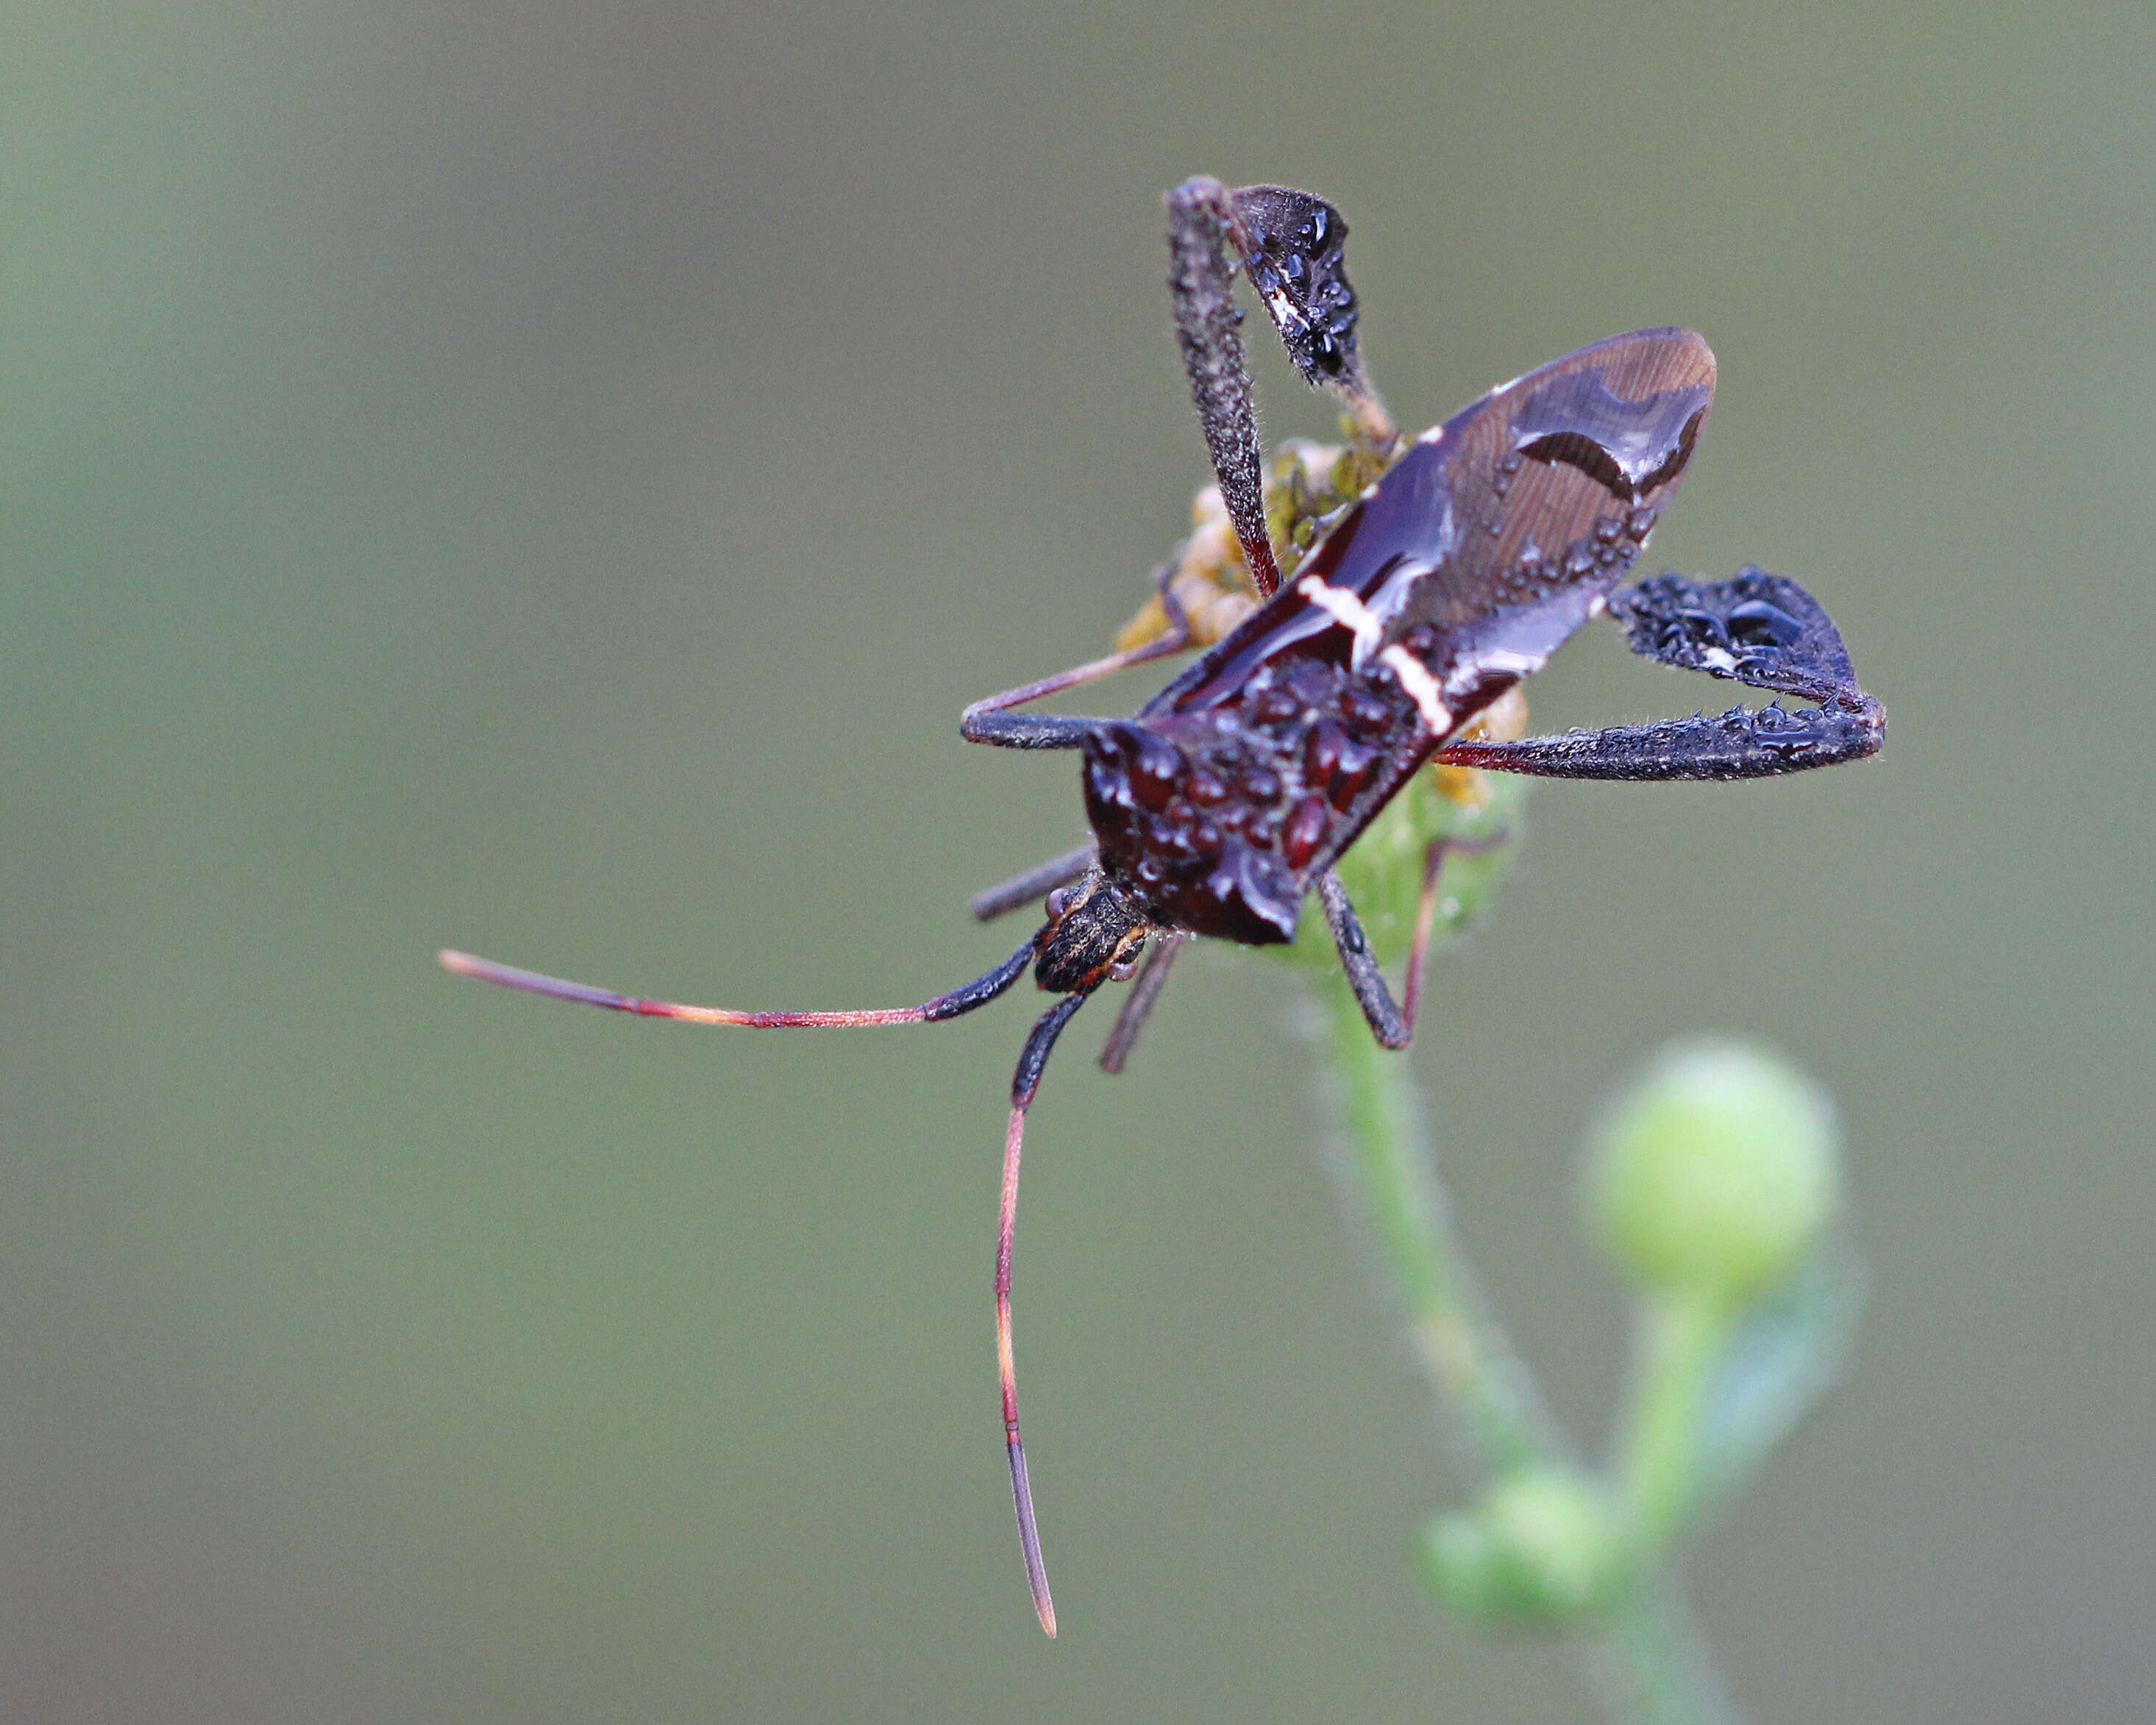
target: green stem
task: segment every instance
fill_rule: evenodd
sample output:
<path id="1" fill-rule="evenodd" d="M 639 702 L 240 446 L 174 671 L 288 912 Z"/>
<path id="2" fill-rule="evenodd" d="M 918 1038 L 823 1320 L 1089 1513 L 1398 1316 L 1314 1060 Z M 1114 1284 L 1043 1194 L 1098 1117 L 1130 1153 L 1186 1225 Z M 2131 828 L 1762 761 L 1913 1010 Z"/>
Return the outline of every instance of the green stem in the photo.
<path id="1" fill-rule="evenodd" d="M 1440 1402 L 1487 1477 L 1523 1464 L 1560 1459 L 1567 1449 L 1526 1367 L 1480 1297 L 1476 1278 L 1451 1224 L 1449 1206 L 1423 1133 L 1410 1070 L 1403 1057 L 1379 1050 L 1343 980 L 1325 983 L 1322 1044 L 1361 1206 L 1374 1226 L 1385 1267 L 1404 1307 L 1414 1351 L 1440 1390 Z M 1589 1650 L 1596 1685 L 1613 1717 L 1631 1725 L 1735 1725 L 1739 1717 L 1672 1581 L 1655 1568 L 1659 1555 L 1647 1555 L 1645 1573 L 1598 1620 Z M 1659 1438 L 1651 1450 L 1656 1481 L 1668 1450 Z M 1677 1393 L 1674 1378 L 1657 1394 L 1656 1408 Z M 1673 1362 L 1690 1358 L 1672 1345 Z"/>
<path id="2" fill-rule="evenodd" d="M 1722 1681 L 1709 1647 L 1673 1581 L 1650 1575 L 1611 1607 L 1605 1618 L 1602 1636 L 1590 1655 L 1590 1664 L 1609 1714 L 1629 1725 L 1740 1725 L 1742 1716 Z"/>
<path id="3" fill-rule="evenodd" d="M 1486 1310 L 1451 1222 L 1450 1207 L 1426 1148 L 1416 1096 L 1404 1057 L 1378 1047 L 1350 990 L 1337 975 L 1327 983 L 1325 1050 L 1357 1176 L 1358 1196 L 1375 1230 L 1385 1264 L 1406 1311 L 1410 1340 L 1481 1467 L 1490 1473 L 1558 1455 L 1562 1442 L 1522 1364 Z"/>
<path id="4" fill-rule="evenodd" d="M 1623 1497 L 1642 1558 L 1656 1562 L 1666 1552 L 1691 1510 L 1702 1471 L 1699 1440 L 1702 1414 L 1710 1380 L 1729 1334 L 1733 1316 L 1726 1302 L 1710 1296 L 1688 1293 L 1650 1299 L 1640 1319 L 1638 1376 L 1625 1448 L 1619 1466 Z"/>

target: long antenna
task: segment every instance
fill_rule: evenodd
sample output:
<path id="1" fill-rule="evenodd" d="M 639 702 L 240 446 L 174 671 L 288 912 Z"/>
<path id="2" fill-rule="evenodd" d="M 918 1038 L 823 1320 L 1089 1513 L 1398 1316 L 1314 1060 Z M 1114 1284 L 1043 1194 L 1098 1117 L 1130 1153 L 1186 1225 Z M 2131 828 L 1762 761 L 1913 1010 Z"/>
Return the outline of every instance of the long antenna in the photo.
<path id="1" fill-rule="evenodd" d="M 1012 1327 L 1011 1269 L 1025 1117 L 1038 1090 L 1048 1057 L 1061 1030 L 1089 996 L 1088 990 L 1072 993 L 1042 1015 L 1029 1034 L 1014 1074 L 1004 1156 L 995 1284 L 997 1343 L 1004 1425 L 1015 1508 L 1027 1579 L 1041 1627 L 1051 1639 L 1057 1634 L 1055 1609 L 1045 1573 L 1019 1426 Z"/>
<path id="2" fill-rule="evenodd" d="M 449 948 L 437 954 L 440 963 L 454 973 L 536 995 L 644 1016 L 757 1029 L 859 1027 L 935 1022 L 968 1012 L 998 998 L 1023 977 L 1036 955 L 1040 937 L 1035 935 L 999 966 L 961 987 L 913 1008 L 813 1012 L 754 1012 L 649 1000 L 513 967 Z M 1068 994 L 1036 1021 L 1014 1071 L 1004 1153 L 995 1280 L 997 1343 L 1004 1428 L 1024 1563 L 1036 1611 L 1044 1630 L 1054 1638 L 1057 1623 L 1046 1578 L 1019 1428 L 1011 1317 L 1011 1270 L 1025 1117 L 1058 1035 L 1092 991 L 1090 987 Z"/>
<path id="3" fill-rule="evenodd" d="M 981 977 L 917 1007 L 818 1012 L 756 1012 L 654 1001 L 516 968 L 449 948 L 438 952 L 439 963 L 454 973 L 536 995 L 644 1016 L 705 1024 L 759 1028 L 819 1028 L 876 1026 L 940 1021 L 967 1013 L 998 998 L 1022 978 L 1035 952 L 1035 939 L 1030 939 L 1009 959 Z"/>

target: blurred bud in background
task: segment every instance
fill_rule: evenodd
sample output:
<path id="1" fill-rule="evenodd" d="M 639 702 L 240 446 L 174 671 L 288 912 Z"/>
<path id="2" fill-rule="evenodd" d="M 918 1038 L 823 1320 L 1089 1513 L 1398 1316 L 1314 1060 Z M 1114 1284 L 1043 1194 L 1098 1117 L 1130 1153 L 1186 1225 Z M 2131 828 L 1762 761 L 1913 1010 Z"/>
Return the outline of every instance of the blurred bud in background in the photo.
<path id="1" fill-rule="evenodd" d="M 1587 1198 L 1595 1230 L 1622 1274 L 1648 1293 L 1710 1296 L 1734 1306 L 1752 1301 L 1794 1271 L 1840 1206 L 1838 1132 L 1832 1103 L 1822 1090 L 1776 1057 L 1738 1042 L 1703 1041 L 1675 1046 L 1609 1111 L 1594 1138 L 1587 1168 Z"/>
<path id="2" fill-rule="evenodd" d="M 1428 1524 L 1422 1538 L 1424 1573 L 1448 1604 L 1470 1616 L 1558 1620 L 1573 1616 L 1603 1602 L 1622 1573 L 1625 1553 L 1604 1487 L 1592 1476 L 1563 1464 L 1536 1463 L 1513 1469 L 1495 1481 L 1475 1510 L 1440 1516 Z"/>

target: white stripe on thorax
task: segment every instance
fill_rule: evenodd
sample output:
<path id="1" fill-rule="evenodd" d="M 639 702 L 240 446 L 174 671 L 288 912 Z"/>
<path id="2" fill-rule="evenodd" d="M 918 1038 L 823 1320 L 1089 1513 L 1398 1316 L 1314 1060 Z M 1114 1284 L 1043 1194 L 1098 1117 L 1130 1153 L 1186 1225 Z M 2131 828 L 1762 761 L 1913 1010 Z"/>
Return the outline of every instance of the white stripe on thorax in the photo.
<path id="1" fill-rule="evenodd" d="M 1443 736 L 1450 727 L 1451 716 L 1442 702 L 1438 685 L 1426 668 L 1399 644 L 1387 647 L 1379 656 L 1379 662 L 1392 670 L 1403 687 L 1413 699 L 1425 725 L 1434 735 Z"/>
<path id="2" fill-rule="evenodd" d="M 1297 583 L 1297 590 L 1314 604 L 1329 614 L 1337 624 L 1349 629 L 1354 637 L 1353 663 L 1358 668 L 1378 648 L 1384 632 L 1384 624 L 1353 592 L 1328 585 L 1318 576 L 1310 575 Z"/>

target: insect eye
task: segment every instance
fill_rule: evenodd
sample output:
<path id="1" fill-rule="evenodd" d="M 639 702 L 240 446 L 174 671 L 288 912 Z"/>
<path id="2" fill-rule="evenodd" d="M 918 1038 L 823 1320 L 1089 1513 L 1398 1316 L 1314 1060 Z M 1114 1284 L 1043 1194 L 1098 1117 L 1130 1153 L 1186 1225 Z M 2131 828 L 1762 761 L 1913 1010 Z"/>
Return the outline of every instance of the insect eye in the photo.
<path id="1" fill-rule="evenodd" d="M 1045 903 L 1045 914 L 1052 920 L 1062 918 L 1068 906 L 1071 891 L 1067 887 L 1059 887 L 1049 894 Z"/>

